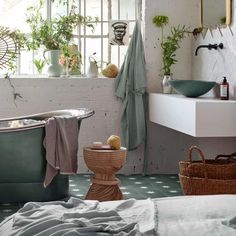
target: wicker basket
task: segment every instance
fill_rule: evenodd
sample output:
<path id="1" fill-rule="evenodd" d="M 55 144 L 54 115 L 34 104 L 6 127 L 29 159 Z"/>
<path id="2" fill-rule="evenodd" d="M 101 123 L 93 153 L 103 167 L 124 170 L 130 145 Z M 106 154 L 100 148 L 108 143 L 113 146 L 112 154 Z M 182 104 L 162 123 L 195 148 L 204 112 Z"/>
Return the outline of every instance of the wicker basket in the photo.
<path id="1" fill-rule="evenodd" d="M 236 152 L 229 155 L 225 155 L 221 154 L 219 155 L 214 159 L 210 160 L 206 160 L 203 153 L 200 148 L 196 146 L 192 146 L 189 150 L 189 161 L 180 161 L 179 164 L 180 175 L 183 176 L 191 177 L 206 178 L 206 177 L 210 179 L 220 179 L 225 180 L 236 179 L 236 159 L 232 158 L 236 156 Z M 200 155 L 201 159 L 201 161 L 193 161 L 192 158 L 192 154 L 193 150 L 197 150 Z M 227 159 L 222 159 L 222 158 L 226 158 Z"/>
<path id="2" fill-rule="evenodd" d="M 215 179 L 201 178 L 184 176 L 180 174 L 179 175 L 180 183 L 183 191 L 185 195 L 200 195 L 221 194 L 236 194 L 236 179 L 225 180 L 219 179 Z"/>

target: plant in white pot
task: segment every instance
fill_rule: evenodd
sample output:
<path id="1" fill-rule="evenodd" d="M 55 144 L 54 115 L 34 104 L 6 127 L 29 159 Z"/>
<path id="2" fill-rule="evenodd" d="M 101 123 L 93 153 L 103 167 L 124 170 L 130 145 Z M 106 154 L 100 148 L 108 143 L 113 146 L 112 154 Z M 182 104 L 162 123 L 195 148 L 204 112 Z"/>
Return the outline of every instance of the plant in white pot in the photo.
<path id="1" fill-rule="evenodd" d="M 45 48 L 45 52 L 49 50 L 50 56 L 51 64 L 48 69 L 49 76 L 60 76 L 62 71 L 62 67 L 59 63 L 59 59 L 62 52 L 65 56 L 69 56 L 68 46 L 70 41 L 73 37 L 73 29 L 77 26 L 83 24 L 94 29 L 94 24 L 90 22 L 97 22 L 97 18 L 95 18 L 88 16 L 84 17 L 79 14 L 75 13 L 74 9 L 73 7 L 69 15 L 61 16 L 53 18 L 50 20 L 43 18 L 42 11 L 43 5 L 46 0 L 40 0 L 38 4 L 28 8 L 26 21 L 29 25 L 31 30 L 31 37 L 28 38 L 26 44 L 29 50 L 36 50 L 42 46 Z"/>
<path id="2" fill-rule="evenodd" d="M 167 16 L 156 16 L 153 18 L 153 22 L 157 27 L 161 27 L 162 31 L 161 45 L 162 51 L 162 59 L 163 65 L 162 70 L 164 74 L 162 82 L 162 85 L 163 93 L 170 93 L 172 92 L 172 88 L 168 81 L 172 79 L 171 67 L 177 62 L 175 51 L 180 48 L 179 44 L 185 36 L 185 33 L 189 33 L 184 26 L 171 27 L 170 31 L 170 35 L 163 37 L 163 29 L 165 25 L 167 25 L 169 20 Z"/>

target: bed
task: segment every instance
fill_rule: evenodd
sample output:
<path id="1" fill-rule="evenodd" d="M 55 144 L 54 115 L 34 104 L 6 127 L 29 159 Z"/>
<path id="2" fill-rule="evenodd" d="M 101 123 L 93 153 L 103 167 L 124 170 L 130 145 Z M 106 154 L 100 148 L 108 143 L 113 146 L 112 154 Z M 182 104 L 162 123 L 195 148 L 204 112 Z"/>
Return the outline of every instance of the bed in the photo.
<path id="1" fill-rule="evenodd" d="M 204 196 L 187 196 L 164 198 L 138 200 L 132 199 L 116 201 L 102 202 L 87 200 L 83 200 L 76 198 L 71 198 L 67 201 L 41 202 L 30 202 L 25 204 L 18 212 L 4 220 L 0 225 L 0 236 L 6 236 L 20 235 L 27 236 L 38 235 L 36 236 L 89 235 L 93 236 L 102 235 L 114 235 L 121 236 L 125 235 L 166 236 L 197 236 L 201 235 L 208 236 L 236 236 L 236 195 L 206 195 Z"/>

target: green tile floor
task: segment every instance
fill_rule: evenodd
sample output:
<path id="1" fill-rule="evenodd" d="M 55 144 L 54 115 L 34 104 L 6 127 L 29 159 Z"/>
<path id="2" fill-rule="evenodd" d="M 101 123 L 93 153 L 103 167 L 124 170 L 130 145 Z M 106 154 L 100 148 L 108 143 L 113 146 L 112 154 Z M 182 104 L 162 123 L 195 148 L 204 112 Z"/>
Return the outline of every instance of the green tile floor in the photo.
<path id="1" fill-rule="evenodd" d="M 177 196 L 182 195 L 182 191 L 179 182 L 178 175 L 148 175 L 150 176 L 134 175 L 129 176 L 121 175 L 117 175 L 121 182 L 120 187 L 122 192 L 125 199 L 132 198 L 141 199 L 162 197 Z M 90 179 L 91 175 L 75 175 L 70 177 L 70 195 L 76 197 L 83 199 L 85 196 L 90 185 Z M 23 203 L 15 203 L 13 204 L 0 204 L 0 222 L 10 215 L 14 213 L 23 206 Z"/>

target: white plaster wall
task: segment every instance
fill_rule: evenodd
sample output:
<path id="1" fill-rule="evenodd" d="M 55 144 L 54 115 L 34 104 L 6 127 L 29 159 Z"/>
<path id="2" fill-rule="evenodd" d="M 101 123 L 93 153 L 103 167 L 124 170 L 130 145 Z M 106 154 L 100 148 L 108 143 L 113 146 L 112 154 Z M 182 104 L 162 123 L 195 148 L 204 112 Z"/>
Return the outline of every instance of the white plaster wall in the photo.
<path id="1" fill-rule="evenodd" d="M 236 45 L 235 36 L 232 35 L 230 30 L 227 28 L 221 30 L 222 34 L 217 30 L 209 31 L 204 39 L 201 35 L 195 39 L 191 37 L 184 40 L 177 52 L 178 63 L 174 66 L 173 73 L 175 79 L 195 79 L 221 81 L 222 76 L 226 75 L 231 85 L 230 90 L 231 99 L 235 99 L 234 93 L 236 85 Z M 178 160 L 187 159 L 188 148 L 192 145 L 198 145 L 204 152 L 207 158 L 211 158 L 220 153 L 230 153 L 235 151 L 236 138 L 195 138 L 150 122 L 148 124 L 148 148 L 147 152 L 148 160 L 148 173 L 178 173 Z M 162 0 L 154 1 L 146 0 L 144 9 L 145 35 L 145 45 L 147 66 L 148 78 L 148 86 L 149 92 L 161 92 L 161 82 L 160 71 L 161 65 L 161 51 L 160 47 L 155 45 L 160 34 L 160 30 L 154 27 L 152 23 L 153 16 L 163 14 L 169 16 L 170 20 L 170 25 L 186 25 L 193 29 L 200 26 L 200 1 L 192 0 Z M 195 49 L 200 44 L 219 43 L 224 42 L 225 49 L 221 51 L 216 51 L 200 50 L 197 57 L 194 56 Z M 236 36 L 236 25 L 233 14 L 233 23 L 231 29 Z M 210 92 L 209 96 L 214 95 Z"/>
<path id="2" fill-rule="evenodd" d="M 147 66 L 148 86 L 148 92 L 161 92 L 161 86 L 162 74 L 161 70 L 162 66 L 162 50 L 160 47 L 161 29 L 156 27 L 152 22 L 153 17 L 156 15 L 165 15 L 169 17 L 169 25 L 164 28 L 164 35 L 168 35 L 170 27 L 168 26 L 173 26 L 184 25 L 191 30 L 195 28 L 200 26 L 200 0 L 147 0 L 143 2 L 144 6 L 143 7 L 144 11 L 143 16 L 144 21 L 145 49 Z M 182 47 L 176 51 L 177 59 L 178 60 L 177 64 L 173 66 L 173 71 L 172 71 L 174 79 L 191 79 L 192 65 L 192 36 L 190 35 L 185 38 L 180 45 Z"/>
<path id="3" fill-rule="evenodd" d="M 206 36 L 201 35 L 195 40 L 193 42 L 193 49 L 202 44 L 217 43 L 224 43 L 224 49 L 216 51 L 214 50 L 200 49 L 197 56 L 192 55 L 193 67 L 192 73 L 193 79 L 215 81 L 218 83 L 222 81 L 222 77 L 226 76 L 230 86 L 230 99 L 236 99 L 236 93 L 235 95 L 236 87 L 236 22 L 235 13 L 236 1 L 232 0 L 233 5 L 232 8 L 232 23 L 230 27 L 219 29 L 221 30 L 216 29 L 212 31 L 208 30 Z M 218 153 L 228 153 L 235 152 L 236 148 L 236 138 L 202 138 L 197 140 L 199 145 L 205 151 L 206 155 L 210 157 L 214 157 Z M 218 125 L 224 126 L 224 124 L 220 124 Z M 218 90 L 216 94 L 220 93 Z M 209 95 L 215 95 L 214 93 Z"/>
<path id="4" fill-rule="evenodd" d="M 148 92 L 161 92 L 161 72 L 160 72 L 162 65 L 160 42 L 159 40 L 161 31 L 152 23 L 152 20 L 155 15 L 167 15 L 170 21 L 169 24 L 171 26 L 184 25 L 191 30 L 200 26 L 200 0 L 158 0 L 154 1 L 150 0 L 146 0 L 144 3 L 144 30 L 145 38 L 144 40 L 147 66 L 148 86 Z M 192 137 L 156 124 L 148 121 L 148 147 L 147 151 L 148 163 L 147 165 L 148 173 L 178 173 L 178 161 L 181 160 L 186 159 L 188 149 L 192 144 L 197 144 L 198 140 Z M 192 43 L 192 36 L 190 36 L 185 38 L 181 44 L 181 48 L 177 52 L 177 57 L 178 63 L 173 68 L 174 79 L 191 79 L 192 75 L 192 56 L 193 52 Z M 164 33 L 168 34 L 167 29 Z"/>
<path id="5" fill-rule="evenodd" d="M 23 98 L 17 101 L 17 106 L 14 105 L 13 100 L 11 87 L 9 85 L 7 80 L 0 79 L 0 118 L 4 118 L 37 113 L 54 110 L 84 107 L 95 110 L 95 115 L 82 121 L 79 139 L 79 173 L 86 173 L 88 170 L 84 162 L 82 153 L 83 147 L 91 145 L 93 141 L 99 141 L 106 142 L 106 140 L 110 135 L 115 134 L 121 135 L 120 130 L 120 123 L 121 105 L 119 101 L 115 98 L 113 90 L 114 80 L 101 78 L 99 79 L 54 79 L 36 78 L 32 79 L 28 78 L 11 79 L 16 89 L 16 92 L 21 94 Z M 125 166 L 122 168 L 121 173 L 128 174 L 137 173 L 141 173 L 143 169 L 143 149 L 141 146 L 138 150 L 130 152 L 128 154 Z"/>
<path id="6" fill-rule="evenodd" d="M 10 88 L 5 80 L 0 80 L 0 118 L 66 108 L 87 107 L 96 110 L 96 115 L 82 122 L 80 137 L 79 168 L 80 173 L 88 171 L 83 161 L 82 152 L 82 147 L 91 145 L 92 141 L 100 140 L 105 141 L 108 136 L 112 134 L 116 134 L 120 135 L 120 118 L 121 106 L 114 96 L 113 91 L 113 80 L 105 79 L 60 79 L 56 80 L 52 79 L 14 79 L 13 82 L 15 84 L 17 91 L 23 95 L 23 101 L 19 102 L 17 107 L 13 106 Z M 230 82 L 230 85 L 234 83 L 236 75 L 236 59 L 235 55 L 236 49 L 235 37 L 231 35 L 229 29 L 222 30 L 224 37 L 222 37 L 218 31 L 214 32 L 214 38 L 208 33 L 205 39 L 199 38 L 195 41 L 192 37 L 187 37 L 183 42 L 180 49 L 177 52 L 178 63 L 174 66 L 173 74 L 175 79 L 188 79 L 192 78 L 212 80 L 220 80 L 222 75 L 226 75 Z M 148 122 L 148 146 L 146 155 L 148 159 L 147 166 L 148 173 L 178 173 L 178 161 L 187 158 L 187 150 L 192 145 L 199 145 L 205 151 L 207 156 L 213 156 L 221 152 L 230 152 L 235 149 L 236 140 L 233 138 L 210 138 L 198 139 L 164 127 Z M 161 63 L 161 50 L 157 40 L 160 36 L 160 30 L 153 25 L 152 20 L 153 16 L 162 14 L 170 16 L 170 25 L 184 25 L 188 26 L 192 29 L 200 25 L 200 0 L 143 0 L 144 42 L 147 66 L 148 84 L 148 92 L 161 92 L 161 79 L 160 75 Z M 121 171 L 121 173 L 129 174 L 142 172 L 143 164 L 143 146 L 137 150 L 129 152 L 126 164 Z M 214 52 L 200 51 L 197 57 L 193 56 L 196 46 L 202 43 L 214 42 L 212 40 L 217 43 L 222 41 L 227 47 L 221 52 Z M 233 22 L 232 31 L 235 32 L 236 24 Z M 231 86 L 231 97 L 233 90 Z"/>

